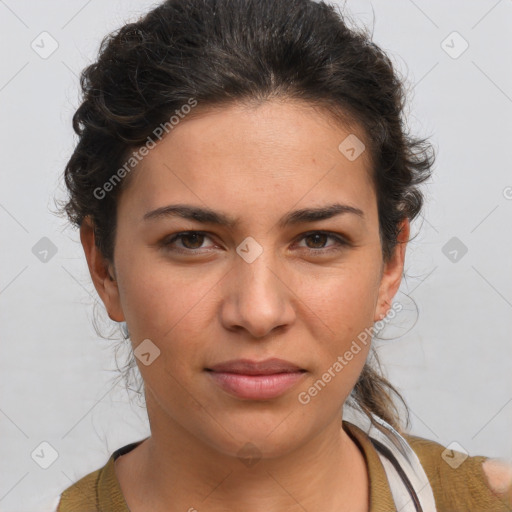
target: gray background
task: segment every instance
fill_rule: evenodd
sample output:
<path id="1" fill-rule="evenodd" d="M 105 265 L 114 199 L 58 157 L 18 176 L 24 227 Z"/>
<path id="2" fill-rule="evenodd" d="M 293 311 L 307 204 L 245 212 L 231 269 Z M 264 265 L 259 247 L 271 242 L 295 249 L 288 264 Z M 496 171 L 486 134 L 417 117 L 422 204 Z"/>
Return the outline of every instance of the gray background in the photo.
<path id="1" fill-rule="evenodd" d="M 439 154 L 433 179 L 425 188 L 428 198 L 423 218 L 412 226 L 417 236 L 409 245 L 406 264 L 407 277 L 395 299 L 407 306 L 403 314 L 381 335 L 395 340 L 377 343 L 388 376 L 404 395 L 411 409 L 412 433 L 448 445 L 455 441 L 471 455 L 500 456 L 512 460 L 512 356 L 511 352 L 512 302 L 512 176 L 510 160 L 512 133 L 512 1 L 351 1 L 346 6 L 359 23 L 374 26 L 374 40 L 388 52 L 409 85 L 409 125 L 415 134 L 430 136 Z M 57 494 L 79 478 L 103 465 L 114 449 L 149 435 L 145 412 L 131 403 L 121 384 L 112 388 L 116 374 L 114 342 L 100 339 L 92 326 L 93 306 L 97 296 L 90 280 L 77 233 L 50 212 L 54 196 L 64 198 L 61 174 L 75 142 L 70 119 L 78 103 L 78 72 L 94 59 L 102 36 L 156 5 L 150 1 L 50 0 L 44 2 L 0 0 L 0 57 L 1 158 L 0 221 L 1 228 L 0 279 L 1 386 L 4 391 L 0 403 L 1 444 L 0 509 L 7 512 L 51 510 Z M 48 458 L 52 451 L 41 442 L 48 442 L 59 457 L 45 470 L 30 457 L 34 450 Z M 46 236 L 58 251 L 42 262 L 39 243 Z M 51 49 L 51 38 L 39 35 L 46 30 L 59 46 L 45 59 L 31 47 L 32 41 L 40 53 Z M 103 331 L 108 331 L 108 318 L 104 315 Z M 461 54 L 465 40 L 470 46 Z"/>

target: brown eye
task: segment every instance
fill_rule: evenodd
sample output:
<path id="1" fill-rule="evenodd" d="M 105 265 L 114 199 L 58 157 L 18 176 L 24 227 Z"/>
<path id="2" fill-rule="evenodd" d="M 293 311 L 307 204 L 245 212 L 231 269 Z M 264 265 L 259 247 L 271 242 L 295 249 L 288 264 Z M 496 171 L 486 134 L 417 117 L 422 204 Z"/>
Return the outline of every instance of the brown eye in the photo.
<path id="1" fill-rule="evenodd" d="M 302 240 L 306 241 L 306 248 L 311 250 L 310 252 L 320 254 L 339 250 L 350 244 L 347 241 L 341 237 L 332 233 L 318 231 L 303 235 Z M 331 239 L 336 242 L 330 246 L 325 247 L 326 242 Z"/>
<path id="2" fill-rule="evenodd" d="M 311 248 L 318 249 L 325 248 L 322 246 L 324 246 L 329 237 L 329 236 L 323 233 L 317 233 L 306 236 L 304 239 L 309 240 L 313 242 L 313 247 L 309 246 Z"/>
<path id="3" fill-rule="evenodd" d="M 205 236 L 201 234 L 195 233 L 190 233 L 188 234 L 184 234 L 179 237 L 181 240 L 183 245 L 188 249 L 196 249 L 200 248 L 204 240 Z"/>
<path id="4" fill-rule="evenodd" d="M 189 232 L 182 232 L 163 240 L 161 244 L 166 250 L 188 253 L 199 252 L 198 249 L 206 249 L 203 245 L 205 238 L 209 238 L 206 233 L 195 231 Z M 181 243 L 181 247 L 174 244 L 178 239 Z"/>

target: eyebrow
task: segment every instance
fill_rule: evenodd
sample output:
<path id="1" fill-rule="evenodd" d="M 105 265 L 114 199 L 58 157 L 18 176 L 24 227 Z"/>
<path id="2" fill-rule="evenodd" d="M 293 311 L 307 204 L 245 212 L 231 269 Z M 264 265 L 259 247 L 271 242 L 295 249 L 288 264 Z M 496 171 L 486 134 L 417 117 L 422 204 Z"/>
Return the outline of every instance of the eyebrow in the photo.
<path id="1" fill-rule="evenodd" d="M 164 218 L 177 217 L 205 224 L 212 224 L 222 226 L 233 229 L 238 224 L 238 220 L 224 213 L 216 211 L 206 208 L 182 204 L 176 204 L 174 205 L 169 205 L 155 209 L 144 214 L 143 219 L 145 221 L 154 220 Z M 284 228 L 293 225 L 324 220 L 343 214 L 350 213 L 358 216 L 364 219 L 364 214 L 361 209 L 348 205 L 337 203 L 315 208 L 308 208 L 296 210 L 288 213 L 281 218 L 278 224 L 279 228 Z"/>

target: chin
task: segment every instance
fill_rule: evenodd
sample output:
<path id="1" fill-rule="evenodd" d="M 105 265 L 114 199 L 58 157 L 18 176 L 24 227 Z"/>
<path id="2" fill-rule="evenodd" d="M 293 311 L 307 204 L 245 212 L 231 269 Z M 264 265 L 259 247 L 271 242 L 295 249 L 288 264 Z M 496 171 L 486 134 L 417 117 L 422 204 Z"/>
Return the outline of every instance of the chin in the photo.
<path id="1" fill-rule="evenodd" d="M 225 419 L 220 426 L 216 424 L 207 434 L 208 439 L 203 439 L 213 448 L 224 455 L 237 458 L 250 459 L 254 458 L 269 459 L 278 458 L 290 453 L 314 436 L 313 425 L 309 426 L 302 421 L 297 421 L 293 414 L 284 411 L 264 415 L 260 412 L 255 414 L 248 414 L 243 417 L 239 416 L 235 419 L 228 420 L 228 415 L 223 415 Z M 216 432 L 219 436 L 212 437 L 212 432 Z"/>

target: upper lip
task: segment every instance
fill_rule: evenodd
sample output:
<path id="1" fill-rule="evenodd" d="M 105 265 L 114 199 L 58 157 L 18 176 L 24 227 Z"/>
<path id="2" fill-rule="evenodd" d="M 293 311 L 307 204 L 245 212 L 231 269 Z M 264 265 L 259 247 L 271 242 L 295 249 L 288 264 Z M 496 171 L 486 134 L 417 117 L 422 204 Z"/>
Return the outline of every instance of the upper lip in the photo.
<path id="1" fill-rule="evenodd" d="M 267 375 L 281 373 L 287 373 L 301 371 L 305 371 L 293 363 L 277 358 L 272 358 L 261 361 L 254 361 L 247 359 L 243 359 L 231 360 L 217 364 L 206 369 L 211 371 L 249 375 Z"/>

